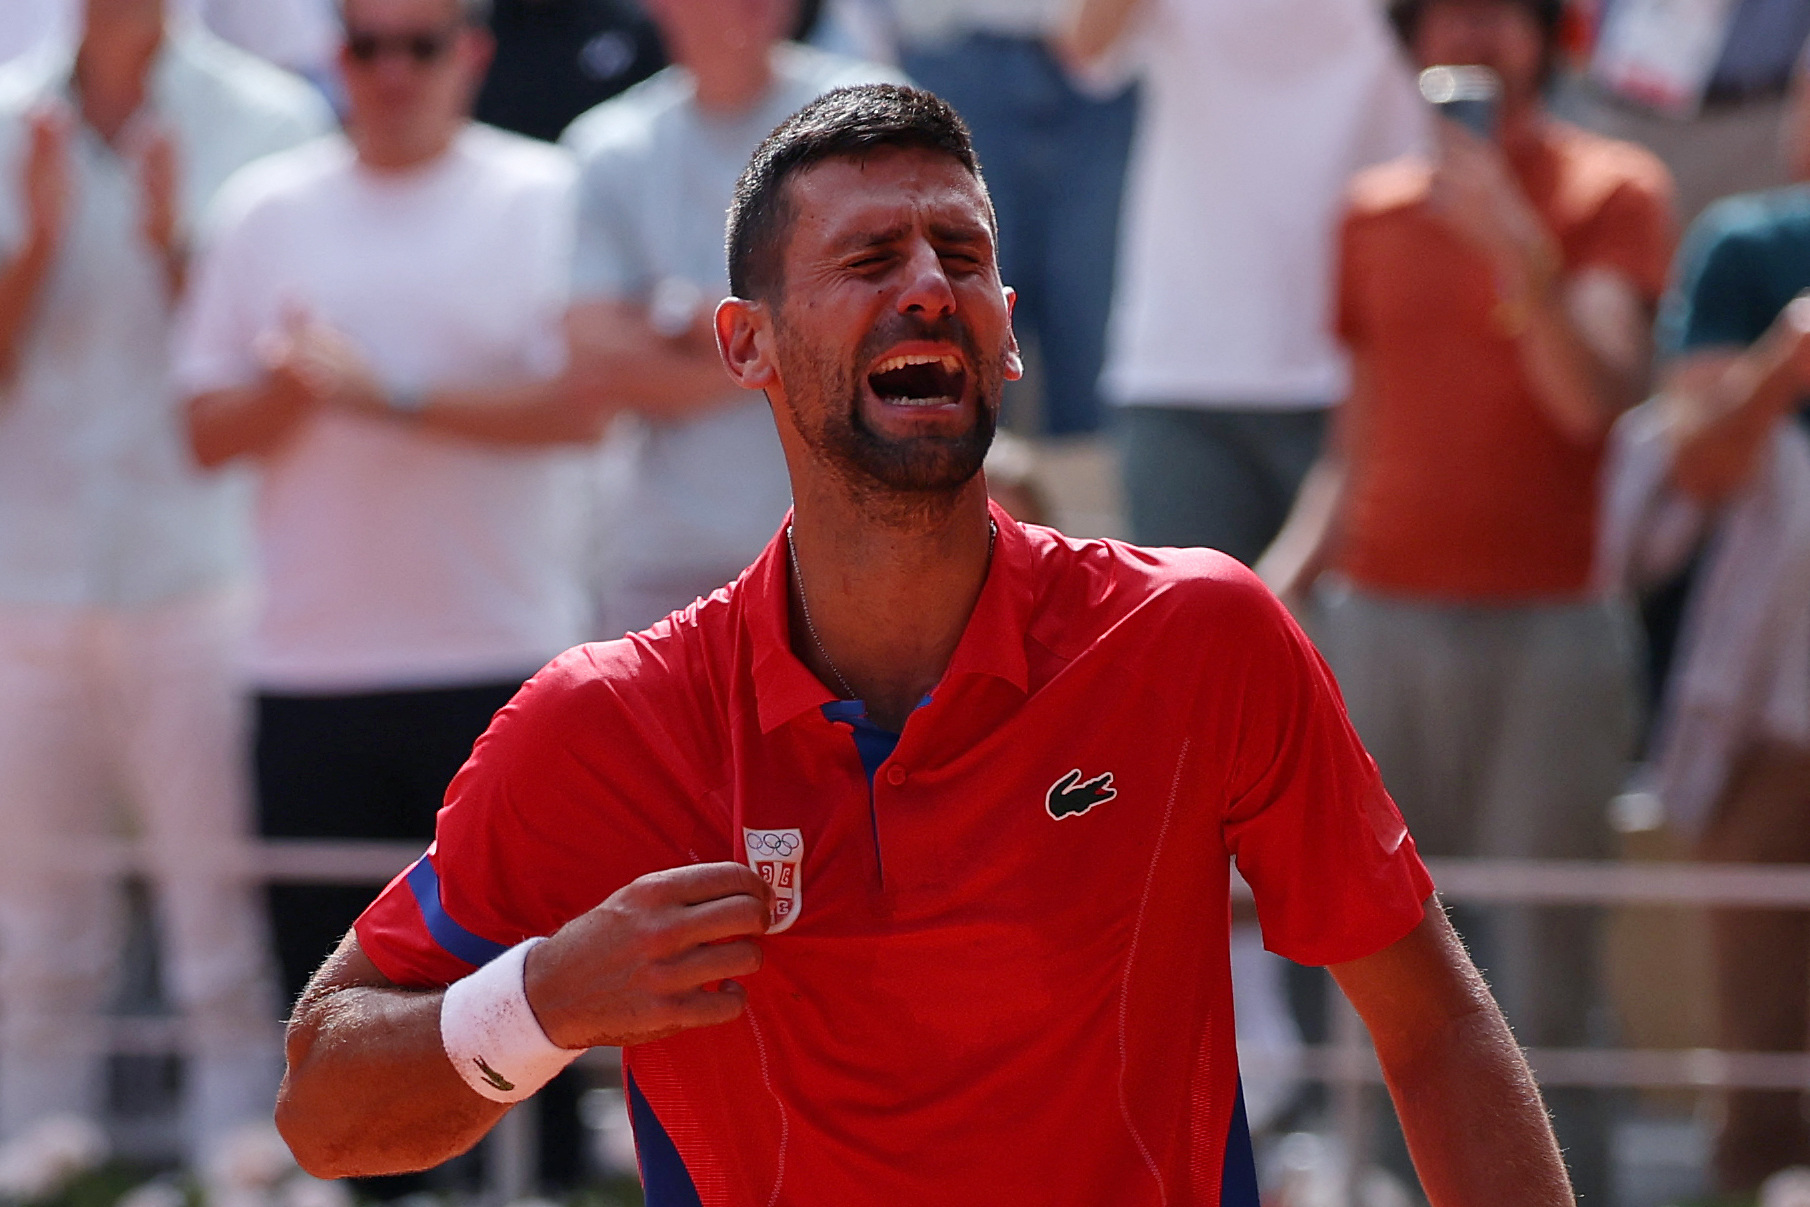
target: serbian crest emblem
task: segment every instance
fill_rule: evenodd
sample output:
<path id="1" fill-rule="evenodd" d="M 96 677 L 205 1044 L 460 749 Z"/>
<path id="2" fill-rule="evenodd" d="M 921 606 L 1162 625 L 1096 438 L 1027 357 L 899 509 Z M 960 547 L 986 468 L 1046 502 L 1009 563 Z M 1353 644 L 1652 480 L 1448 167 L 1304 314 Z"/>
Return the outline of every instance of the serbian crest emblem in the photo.
<path id="1" fill-rule="evenodd" d="M 772 934 L 786 930 L 796 918 L 801 908 L 801 868 L 803 856 L 803 837 L 800 829 L 752 829 L 743 827 L 748 865 L 775 891 L 774 922 L 767 933 Z"/>

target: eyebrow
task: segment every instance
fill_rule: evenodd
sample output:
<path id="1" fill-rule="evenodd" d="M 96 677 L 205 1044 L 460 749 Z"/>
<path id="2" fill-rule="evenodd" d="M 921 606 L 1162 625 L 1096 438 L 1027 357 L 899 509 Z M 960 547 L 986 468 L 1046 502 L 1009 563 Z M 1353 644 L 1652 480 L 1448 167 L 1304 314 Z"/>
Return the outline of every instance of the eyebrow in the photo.
<path id="1" fill-rule="evenodd" d="M 902 223 L 882 230 L 855 233 L 838 240 L 832 246 L 833 253 L 840 254 L 883 246 L 897 242 L 909 235 L 914 224 Z M 942 223 L 929 223 L 929 232 L 933 239 L 944 242 L 985 242 L 988 235 L 987 229 L 980 225 Z"/>

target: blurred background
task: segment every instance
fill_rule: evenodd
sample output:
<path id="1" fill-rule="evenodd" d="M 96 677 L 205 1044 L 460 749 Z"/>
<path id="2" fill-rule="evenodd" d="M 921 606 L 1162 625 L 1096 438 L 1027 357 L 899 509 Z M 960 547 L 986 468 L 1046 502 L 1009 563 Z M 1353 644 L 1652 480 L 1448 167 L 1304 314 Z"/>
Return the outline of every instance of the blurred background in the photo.
<path id="1" fill-rule="evenodd" d="M 721 228 L 733 181 L 761 137 L 814 94 L 850 82 L 909 79 L 950 99 L 973 127 L 1030 371 L 1008 389 L 988 486 L 1013 515 L 1080 537 L 1215 546 L 1257 568 L 1319 645 L 1465 936 L 1541 1076 L 1582 1202 L 1620 1207 L 1810 1207 L 1810 323 L 1810 0 L 0 0 L 0 910 L 0 1199 L 81 1207 L 338 1207 L 351 1201 L 640 1203 L 617 1054 L 594 1051 L 466 1158 L 416 1177 L 321 1183 L 297 1172 L 268 1123 L 285 1008 L 377 889 L 421 852 L 446 784 L 493 713 L 537 666 L 568 645 L 640 629 L 734 578 L 775 532 L 790 499 L 764 400 L 739 394 L 718 365 L 708 315 L 726 291 Z M 1363 1035 L 1322 974 L 1265 954 L 1255 912 L 1234 900 L 1239 1040 L 1266 1202 L 1277 1207 L 1392 1207 L 1423 1202 Z M 1423 68 L 1484 67 L 1463 97 L 1424 85 Z"/>

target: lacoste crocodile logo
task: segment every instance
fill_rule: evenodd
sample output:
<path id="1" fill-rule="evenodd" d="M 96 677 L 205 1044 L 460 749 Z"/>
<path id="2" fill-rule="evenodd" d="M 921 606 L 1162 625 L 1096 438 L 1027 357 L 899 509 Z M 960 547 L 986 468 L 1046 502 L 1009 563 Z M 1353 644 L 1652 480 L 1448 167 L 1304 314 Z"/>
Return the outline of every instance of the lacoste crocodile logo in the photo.
<path id="1" fill-rule="evenodd" d="M 514 1084 L 487 1064 L 481 1057 L 475 1057 L 474 1061 L 478 1068 L 483 1079 L 499 1091 L 506 1093 L 513 1092 L 516 1088 Z"/>
<path id="2" fill-rule="evenodd" d="M 1114 774 L 1109 771 L 1083 782 L 1081 769 L 1073 769 L 1051 786 L 1046 798 L 1046 809 L 1053 819 L 1060 820 L 1086 813 L 1097 805 L 1110 801 L 1118 795 L 1112 784 Z"/>

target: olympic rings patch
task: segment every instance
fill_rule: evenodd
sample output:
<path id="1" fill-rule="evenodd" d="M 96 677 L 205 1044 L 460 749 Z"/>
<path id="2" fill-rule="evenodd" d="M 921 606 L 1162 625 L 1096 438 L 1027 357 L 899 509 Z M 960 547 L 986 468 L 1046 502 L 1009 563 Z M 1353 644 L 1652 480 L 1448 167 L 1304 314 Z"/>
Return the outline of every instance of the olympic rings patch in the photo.
<path id="1" fill-rule="evenodd" d="M 801 836 L 797 830 L 769 831 L 745 830 L 746 843 L 750 854 L 775 855 L 783 858 L 793 855 L 802 844 Z"/>
<path id="2" fill-rule="evenodd" d="M 786 930 L 796 919 L 802 907 L 801 883 L 802 879 L 803 845 L 802 831 L 798 829 L 743 829 L 747 863 L 774 891 L 773 921 L 766 934 L 772 935 Z"/>

